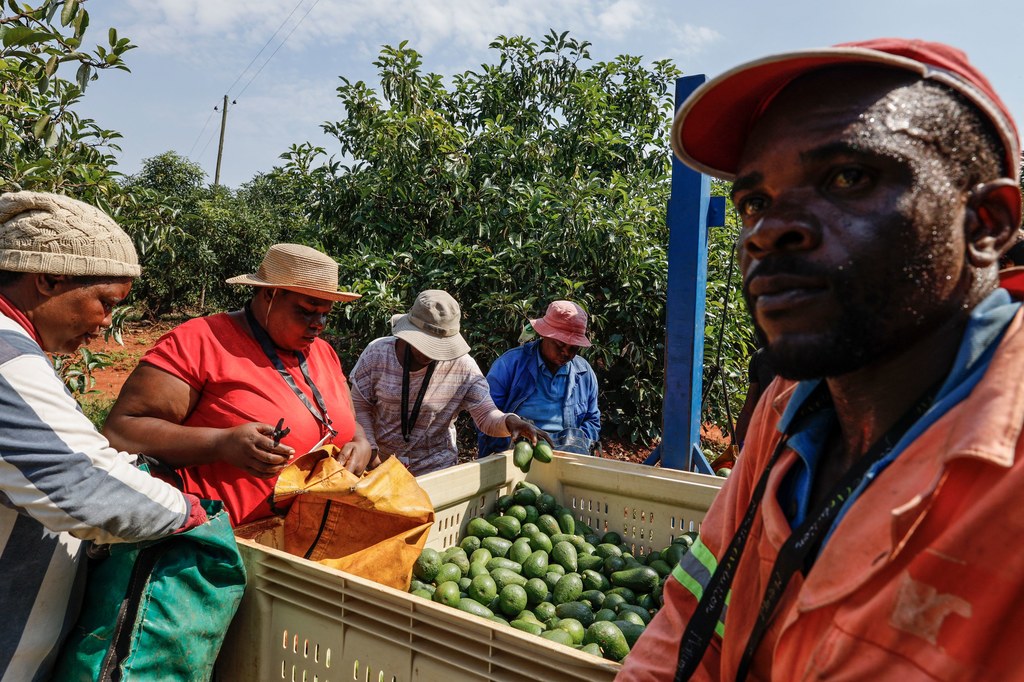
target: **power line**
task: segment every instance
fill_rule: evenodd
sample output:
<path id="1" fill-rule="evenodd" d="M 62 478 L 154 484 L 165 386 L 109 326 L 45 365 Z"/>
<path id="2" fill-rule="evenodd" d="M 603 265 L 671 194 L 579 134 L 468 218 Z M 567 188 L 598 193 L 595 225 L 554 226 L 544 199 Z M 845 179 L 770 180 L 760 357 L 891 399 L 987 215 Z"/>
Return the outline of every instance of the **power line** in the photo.
<path id="1" fill-rule="evenodd" d="M 186 156 L 191 157 L 192 152 L 205 131 L 209 123 L 212 118 L 213 112 L 217 109 L 214 107 L 210 112 L 200 132 L 197 136 L 195 140 L 192 144 L 188 153 Z"/>
<path id="2" fill-rule="evenodd" d="M 240 98 L 255 79 L 283 46 L 285 45 L 290 37 L 321 0 L 315 0 L 309 7 L 297 23 L 292 28 L 275 50 L 248 82 L 236 98 Z"/>
<path id="3" fill-rule="evenodd" d="M 228 93 L 237 84 L 258 58 L 271 43 L 274 39 L 281 31 L 285 25 L 292 17 L 298 9 L 306 0 L 299 0 L 286 17 L 282 21 L 277 28 L 260 49 L 254 56 L 243 70 L 241 71 L 233 82 L 225 92 Z M 209 124 L 212 119 L 213 113 L 219 109 L 215 105 L 211 110 L 200 132 L 195 139 L 191 146 L 187 156 L 191 157 L 192 153 L 206 131 Z M 210 135 L 199 154 L 201 159 L 213 138 L 213 134 Z M 301 18 L 304 20 L 309 11 Z M 285 41 L 288 40 L 286 35 Z M 271 59 L 274 57 L 271 54 Z M 266 61 L 263 65 L 265 67 Z M 252 79 L 248 82 L 251 83 Z"/>
<path id="4" fill-rule="evenodd" d="M 225 108 L 222 114 L 221 131 L 221 145 L 218 151 L 218 177 L 220 168 L 220 157 L 223 146 L 224 129 L 226 122 L 226 112 L 228 93 L 240 80 L 274 39 L 299 8 L 305 0 L 298 0 L 297 3 L 266 42 L 241 72 L 224 94 Z M 319 3 L 321 0 L 314 0 L 294 26 L 290 29 L 281 42 L 248 81 L 239 93 L 232 99 L 232 103 L 236 103 L 235 99 L 240 98 L 248 88 L 287 42 L 291 36 Z M 214 106 L 190 150 L 189 155 L 204 133 L 214 112 L 219 108 Z M 199 154 L 200 159 L 213 140 L 215 129 L 207 140 Z"/>
<path id="5" fill-rule="evenodd" d="M 209 146 L 213 139 L 217 133 L 217 128 L 215 128 L 211 131 L 207 140 L 202 149 L 199 153 L 198 158 L 201 161 L 206 150 Z"/>
<path id="6" fill-rule="evenodd" d="M 224 93 L 229 94 L 231 90 L 248 70 L 278 34 L 284 26 L 291 18 L 299 7 L 306 0 L 299 0 L 291 11 L 266 42 L 254 56 L 243 70 L 239 74 L 234 81 Z"/>

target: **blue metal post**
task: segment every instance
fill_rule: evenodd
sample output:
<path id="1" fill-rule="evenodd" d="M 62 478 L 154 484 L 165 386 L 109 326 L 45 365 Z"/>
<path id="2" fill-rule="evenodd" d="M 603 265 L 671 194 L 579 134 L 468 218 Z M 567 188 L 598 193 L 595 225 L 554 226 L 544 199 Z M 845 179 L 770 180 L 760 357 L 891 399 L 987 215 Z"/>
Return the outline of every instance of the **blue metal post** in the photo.
<path id="1" fill-rule="evenodd" d="M 669 232 L 666 319 L 666 355 L 662 442 L 659 451 L 663 466 L 676 469 L 711 471 L 699 450 L 699 442 L 703 362 L 705 304 L 707 276 L 707 229 L 709 221 L 719 225 L 724 224 L 724 201 L 710 202 L 710 177 L 690 169 L 673 157 L 671 193 L 667 214 Z M 706 79 L 704 74 L 677 78 L 675 96 L 676 109 Z"/>

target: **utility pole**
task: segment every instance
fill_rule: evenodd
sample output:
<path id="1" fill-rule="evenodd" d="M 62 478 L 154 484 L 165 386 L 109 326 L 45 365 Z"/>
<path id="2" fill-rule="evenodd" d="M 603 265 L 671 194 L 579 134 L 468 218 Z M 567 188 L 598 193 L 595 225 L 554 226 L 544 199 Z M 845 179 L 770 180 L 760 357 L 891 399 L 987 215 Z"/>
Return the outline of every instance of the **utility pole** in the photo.
<path id="1" fill-rule="evenodd" d="M 228 106 L 228 97 L 225 93 L 223 100 L 222 116 L 216 166 L 214 185 L 220 185 L 220 177 L 222 156 L 224 144 L 224 139 Z"/>

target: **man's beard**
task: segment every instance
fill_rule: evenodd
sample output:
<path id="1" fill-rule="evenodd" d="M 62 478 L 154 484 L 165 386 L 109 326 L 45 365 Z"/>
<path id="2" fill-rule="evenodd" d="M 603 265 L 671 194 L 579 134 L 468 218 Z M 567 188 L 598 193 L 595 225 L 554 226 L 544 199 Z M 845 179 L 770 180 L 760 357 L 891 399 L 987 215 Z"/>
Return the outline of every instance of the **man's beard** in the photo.
<path id="1" fill-rule="evenodd" d="M 936 324 L 956 313 L 957 305 L 928 300 L 920 292 L 928 290 L 929 277 L 918 268 L 912 277 L 909 268 L 899 274 L 895 272 L 883 282 L 865 283 L 851 271 L 829 273 L 828 278 L 833 296 L 840 307 L 839 321 L 831 327 L 817 330 L 812 333 L 788 335 L 769 343 L 765 334 L 757 326 L 749 296 L 745 296 L 758 334 L 765 348 L 765 359 L 777 374 L 790 380 L 805 380 L 840 376 L 863 368 L 897 354 L 910 346 Z M 796 274 L 822 274 L 798 262 L 788 262 L 780 270 Z"/>
<path id="2" fill-rule="evenodd" d="M 812 337 L 808 335 L 780 340 L 765 346 L 765 360 L 775 373 L 787 379 L 800 380 L 839 376 L 857 370 L 878 359 L 886 345 L 872 333 L 873 327 L 869 324 L 850 323 L 850 317 L 844 317 L 842 324 Z"/>

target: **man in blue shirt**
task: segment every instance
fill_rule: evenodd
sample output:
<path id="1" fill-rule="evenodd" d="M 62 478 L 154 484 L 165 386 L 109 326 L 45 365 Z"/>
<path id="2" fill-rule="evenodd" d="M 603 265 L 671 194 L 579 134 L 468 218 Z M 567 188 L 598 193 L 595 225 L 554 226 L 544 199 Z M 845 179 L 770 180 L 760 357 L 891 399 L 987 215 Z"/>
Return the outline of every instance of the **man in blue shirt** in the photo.
<path id="1" fill-rule="evenodd" d="M 544 317 L 529 321 L 540 338 L 505 353 L 495 361 L 487 376 L 492 398 L 499 409 L 517 414 L 550 434 L 556 450 L 588 455 L 597 446 L 600 433 L 600 415 L 597 405 L 597 383 L 595 373 L 587 361 L 577 355 L 580 348 L 592 345 L 586 335 L 587 315 L 580 305 L 561 299 L 550 304 Z M 511 443 L 508 438 L 491 437 L 481 433 L 478 438 L 479 457 L 507 449 Z"/>

